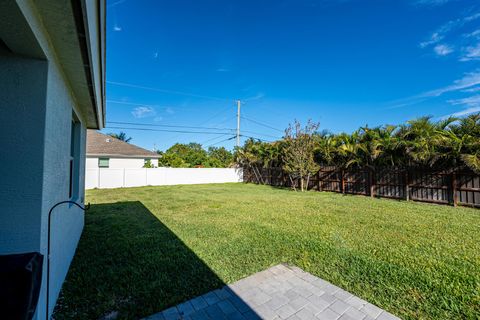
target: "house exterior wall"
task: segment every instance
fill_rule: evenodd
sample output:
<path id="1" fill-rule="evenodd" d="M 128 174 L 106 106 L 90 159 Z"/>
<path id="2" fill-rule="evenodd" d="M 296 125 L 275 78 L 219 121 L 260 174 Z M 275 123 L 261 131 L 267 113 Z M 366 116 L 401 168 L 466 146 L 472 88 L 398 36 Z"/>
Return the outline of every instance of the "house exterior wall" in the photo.
<path id="1" fill-rule="evenodd" d="M 0 254 L 40 251 L 40 214 L 42 199 L 43 171 L 44 143 L 44 129 L 47 72 L 48 66 L 47 61 L 23 58 L 11 55 L 1 55 L 0 60 L 0 68 L 1 72 L 0 85 L 1 98 L 0 103 L 0 130 L 2 137 L 0 176 L 0 203 L 7 204 L 2 207 L 0 218 Z M 25 188 L 25 183 L 29 183 L 29 188 Z M 18 229 L 19 224 L 22 228 Z"/>
<path id="2" fill-rule="evenodd" d="M 68 200 L 70 179 L 69 172 L 72 117 L 73 111 L 81 123 L 80 138 L 80 158 L 85 159 L 86 128 L 78 112 L 75 111 L 75 103 L 66 85 L 61 76 L 60 70 L 56 67 L 54 63 L 50 63 L 48 77 L 45 128 L 43 197 L 42 216 L 42 227 L 41 238 L 42 248 L 45 252 L 47 248 L 47 242 L 48 212 L 52 206 L 61 201 Z M 50 273 L 50 307 L 52 311 L 74 254 L 84 226 L 84 213 L 79 207 L 65 204 L 53 209 L 51 221 L 51 250 Z M 83 205 L 84 199 L 84 189 L 85 167 L 85 161 L 77 161 L 80 166 L 78 182 L 82 185 L 77 189 L 78 193 L 70 199 Z"/>
<path id="3" fill-rule="evenodd" d="M 34 319 L 45 319 L 46 307 L 46 266 L 48 215 L 51 208 L 60 201 L 69 200 L 69 170 L 72 117 L 74 113 L 80 124 L 79 147 L 78 194 L 70 200 L 84 203 L 85 157 L 85 141 L 86 137 L 85 118 L 78 108 L 70 87 L 40 19 L 33 1 L 18 1 L 18 6 L 44 55 L 44 59 L 30 59 L 9 54 L 0 55 L 0 68 L 2 75 L 0 79 L 0 103 L 1 113 L 0 128 L 2 136 L 0 183 L 0 202 L 9 204 L 0 211 L 0 254 L 19 253 L 37 251 L 44 255 L 42 286 Z M 75 206 L 66 204 L 58 206 L 53 212 L 51 223 L 51 245 L 49 314 L 51 315 L 74 253 L 84 225 L 83 211 Z"/>
<path id="4" fill-rule="evenodd" d="M 109 158 L 109 168 L 113 169 L 134 168 L 143 168 L 144 164 L 146 158 L 114 158 L 106 156 L 104 158 Z M 89 169 L 98 168 L 98 161 L 99 157 L 91 157 L 87 156 L 86 163 L 86 168 Z M 158 168 L 158 159 L 151 159 L 151 164 Z"/>

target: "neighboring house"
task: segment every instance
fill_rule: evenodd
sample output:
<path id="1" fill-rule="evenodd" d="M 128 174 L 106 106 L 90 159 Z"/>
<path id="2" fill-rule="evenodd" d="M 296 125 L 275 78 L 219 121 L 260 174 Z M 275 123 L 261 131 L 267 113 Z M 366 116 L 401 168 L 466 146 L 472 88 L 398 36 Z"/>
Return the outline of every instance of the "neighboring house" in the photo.
<path id="1" fill-rule="evenodd" d="M 153 167 L 158 167 L 158 159 L 161 157 L 158 153 L 150 151 L 99 132 L 94 130 L 87 130 L 87 137 L 86 166 L 87 169 L 107 168 L 118 169 L 124 169 L 143 168 L 148 161 Z"/>
<path id="2" fill-rule="evenodd" d="M 49 212 L 58 203 L 69 199 L 83 205 L 84 195 L 86 128 L 100 129 L 104 126 L 105 112 L 104 96 L 105 44 L 105 2 L 101 0 L 1 0 L 0 5 L 0 146 L 0 204 L 0 255 L 8 255 L 30 252 L 40 252 L 44 257 L 39 298 L 33 319 L 44 319 L 50 317 L 82 232 L 84 221 L 83 210 L 72 204 L 61 204 L 52 210 L 51 227 L 48 231 Z M 49 296 L 48 309 L 46 295 L 46 258 L 49 230 L 51 235 Z M 3 308 L 0 312 L 2 318 L 10 318 Z"/>

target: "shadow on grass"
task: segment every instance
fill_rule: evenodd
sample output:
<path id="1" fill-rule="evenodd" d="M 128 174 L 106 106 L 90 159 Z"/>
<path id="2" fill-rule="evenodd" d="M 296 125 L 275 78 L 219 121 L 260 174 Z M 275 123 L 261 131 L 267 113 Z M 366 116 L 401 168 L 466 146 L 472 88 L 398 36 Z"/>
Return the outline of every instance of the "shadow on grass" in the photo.
<path id="1" fill-rule="evenodd" d="M 85 218 L 85 228 L 55 310 L 55 319 L 69 319 L 74 318 L 97 319 L 109 315 L 114 318 L 133 319 L 150 315 L 225 285 L 219 277 L 167 227 L 150 212 L 140 201 L 92 205 Z"/>

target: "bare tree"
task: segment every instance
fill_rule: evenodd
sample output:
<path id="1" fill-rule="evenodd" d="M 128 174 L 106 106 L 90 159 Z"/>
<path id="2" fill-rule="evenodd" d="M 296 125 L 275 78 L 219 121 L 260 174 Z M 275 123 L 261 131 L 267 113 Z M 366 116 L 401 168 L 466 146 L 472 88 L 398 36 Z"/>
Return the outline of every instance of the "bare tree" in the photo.
<path id="1" fill-rule="evenodd" d="M 319 124 L 309 120 L 306 126 L 302 127 L 299 121 L 295 120 L 294 125 L 290 124 L 285 133 L 285 147 L 283 161 L 284 163 L 283 168 L 289 175 L 294 190 L 296 190 L 295 184 L 295 180 L 299 179 L 300 185 L 300 189 L 302 192 L 308 189 L 310 177 L 318 172 L 319 168 L 314 159 L 315 140 L 313 134 L 319 129 Z"/>

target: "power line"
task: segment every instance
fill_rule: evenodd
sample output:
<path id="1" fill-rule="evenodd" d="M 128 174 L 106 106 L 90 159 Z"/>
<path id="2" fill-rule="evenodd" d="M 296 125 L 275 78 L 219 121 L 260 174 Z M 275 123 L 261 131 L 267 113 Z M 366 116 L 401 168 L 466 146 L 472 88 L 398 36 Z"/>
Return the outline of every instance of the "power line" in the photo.
<path id="1" fill-rule="evenodd" d="M 201 95 L 197 94 L 178 91 L 158 88 L 150 87 L 139 85 L 127 83 L 111 81 L 107 81 L 105 82 L 114 85 L 128 87 L 141 89 L 155 91 L 170 94 L 186 96 L 199 98 L 206 99 L 221 101 L 233 101 L 233 99 L 229 99 L 217 97 Z"/>
<path id="2" fill-rule="evenodd" d="M 231 135 L 229 134 L 225 134 L 221 136 L 217 136 L 204 141 L 199 144 L 203 145 L 207 143 L 218 139 L 228 135 L 229 136 Z"/>
<path id="3" fill-rule="evenodd" d="M 130 102 L 126 101 L 114 100 L 106 100 L 107 103 L 123 104 L 128 105 L 143 106 L 147 106 L 154 107 L 155 105 L 150 104 L 138 103 Z"/>
<path id="4" fill-rule="evenodd" d="M 242 132 L 247 133 L 249 133 L 262 136 L 268 137 L 276 139 L 281 139 L 281 137 L 271 135 L 267 134 L 265 134 L 257 132 L 246 130 L 242 130 Z"/>
<path id="5" fill-rule="evenodd" d="M 214 126 L 219 126 L 224 124 L 228 122 L 230 120 L 234 118 L 236 118 L 236 116 L 231 116 L 225 119 L 220 122 L 219 122 Z"/>
<path id="6" fill-rule="evenodd" d="M 241 118 L 248 121 L 252 122 L 258 125 L 266 127 L 276 131 L 284 133 L 283 132 L 285 131 L 276 128 L 267 124 L 251 119 L 243 116 Z"/>
<path id="7" fill-rule="evenodd" d="M 231 128 L 211 127 L 191 126 L 175 125 L 153 124 L 127 122 L 107 121 L 107 124 L 127 125 L 140 126 L 166 127 L 171 128 L 178 128 L 193 129 L 216 130 L 223 130 L 234 131 L 237 129 Z M 280 137 L 262 133 L 246 130 L 242 130 L 242 132 L 273 138 L 278 139 L 280 139 Z M 134 128 L 124 128 L 127 129 L 136 129 Z"/>
<path id="8" fill-rule="evenodd" d="M 240 127 L 241 109 L 241 101 L 239 100 L 237 100 L 237 120 L 236 137 L 236 146 L 239 147 L 240 147 Z"/>
<path id="9" fill-rule="evenodd" d="M 229 138 L 223 140 L 209 145 L 204 148 L 206 148 L 219 144 L 223 142 L 224 142 L 235 139 L 236 137 L 237 136 L 233 136 Z"/>
<path id="10" fill-rule="evenodd" d="M 243 137 L 250 138 L 256 140 L 258 140 L 264 142 L 272 142 L 274 141 L 270 141 L 256 137 L 244 135 L 240 135 Z"/>
<path id="11" fill-rule="evenodd" d="M 229 109 L 230 109 L 230 106 L 229 106 L 219 111 L 221 112 L 215 113 L 216 114 L 208 119 L 208 120 L 201 122 L 199 126 L 203 126 L 203 125 L 208 123 L 209 122 L 213 119 L 222 114 Z M 175 139 L 179 137 L 181 135 L 176 135 L 171 139 Z M 217 125 L 219 125 L 218 123 Z"/>
<path id="12" fill-rule="evenodd" d="M 111 126 L 109 127 L 104 128 L 107 129 L 114 129 L 133 130 L 146 131 L 167 132 L 177 133 L 194 134 L 209 134 L 224 135 L 229 133 L 222 132 L 218 132 L 192 131 L 172 130 L 161 129 L 143 128 L 133 128 L 125 127 Z"/>
<path id="13" fill-rule="evenodd" d="M 182 106 L 161 106 L 157 104 L 141 103 L 125 101 L 115 100 L 106 100 L 107 103 L 116 104 L 126 105 L 150 107 L 153 108 L 158 108 L 166 110 L 170 109 L 174 109 L 182 111 L 189 110 L 198 110 L 198 108 L 186 108 Z"/>
<path id="14" fill-rule="evenodd" d="M 176 125 L 156 124 L 137 123 L 131 122 L 125 122 L 107 121 L 107 123 L 116 124 L 143 126 L 163 127 L 180 128 L 198 129 L 213 130 L 226 130 L 235 131 L 235 129 L 233 128 L 228 128 L 212 127 L 192 126 Z"/>
<path id="15" fill-rule="evenodd" d="M 208 123 L 215 118 L 229 110 L 232 107 L 230 106 L 227 107 L 221 110 L 217 113 L 216 113 L 211 117 L 209 118 L 205 121 L 201 122 L 200 126 L 201 125 L 203 125 Z"/>

